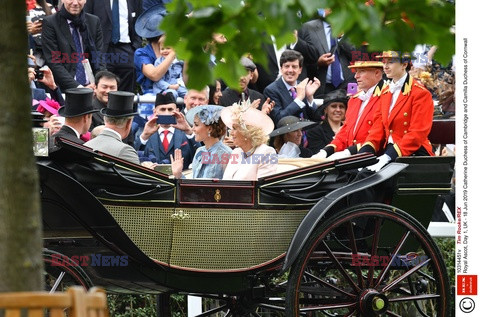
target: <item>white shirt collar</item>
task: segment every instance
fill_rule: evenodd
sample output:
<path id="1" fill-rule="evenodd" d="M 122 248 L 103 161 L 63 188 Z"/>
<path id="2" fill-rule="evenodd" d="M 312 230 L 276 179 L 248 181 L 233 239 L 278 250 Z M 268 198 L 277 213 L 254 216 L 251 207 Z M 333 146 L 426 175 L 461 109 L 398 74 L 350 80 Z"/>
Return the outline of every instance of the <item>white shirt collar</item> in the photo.
<path id="1" fill-rule="evenodd" d="M 358 97 L 360 99 L 363 101 L 370 99 L 370 98 L 372 95 L 376 86 L 377 85 L 374 85 L 365 92 L 366 91 L 362 91 Z"/>
<path id="2" fill-rule="evenodd" d="M 64 125 L 66 126 L 73 130 L 75 133 L 78 139 L 79 138 L 80 140 L 80 136 L 81 136 L 79 132 L 74 128 L 66 124 Z"/>
<path id="3" fill-rule="evenodd" d="M 175 130 L 176 129 L 170 126 L 168 129 L 165 129 L 161 127 L 159 127 L 158 131 L 159 135 L 164 133 L 162 132 L 165 130 L 167 130 L 173 134 Z"/>
<path id="4" fill-rule="evenodd" d="M 392 81 L 389 85 L 390 92 L 393 94 L 395 92 L 401 89 L 403 86 L 405 82 L 406 78 L 408 74 L 409 73 L 406 73 L 395 83 Z"/>

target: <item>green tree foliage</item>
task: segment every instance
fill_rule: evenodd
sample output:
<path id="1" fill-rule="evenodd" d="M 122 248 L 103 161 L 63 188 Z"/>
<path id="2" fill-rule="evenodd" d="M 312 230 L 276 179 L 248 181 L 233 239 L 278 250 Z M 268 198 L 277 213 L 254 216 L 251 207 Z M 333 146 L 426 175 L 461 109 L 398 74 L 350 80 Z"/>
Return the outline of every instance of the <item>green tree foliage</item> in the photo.
<path id="1" fill-rule="evenodd" d="M 439 46 L 435 58 L 442 63 L 448 63 L 454 53 L 454 35 L 451 30 L 455 20 L 455 5 L 445 0 L 375 0 L 375 5 L 365 5 L 366 0 L 261 0 L 174 0 L 166 6 L 169 13 L 160 26 L 168 35 L 167 44 L 175 47 L 178 57 L 189 62 L 187 72 L 190 87 L 199 88 L 208 83 L 212 83 L 214 78 L 222 78 L 230 85 L 237 85 L 238 79 L 245 71 L 238 62 L 243 54 L 250 53 L 256 61 L 265 64 L 265 54 L 260 43 L 271 43 L 271 35 L 275 36 L 279 45 L 290 43 L 294 41 L 293 30 L 299 29 L 302 23 L 316 16 L 317 8 L 329 8 L 333 11 L 327 18 L 335 34 L 343 34 L 355 45 L 369 44 L 369 51 L 395 50 L 412 51 L 416 44 L 426 43 Z M 209 45 L 215 32 L 223 33 L 229 41 L 225 44 L 213 46 Z M 220 63 L 212 71 L 208 66 L 209 52 L 215 52 L 217 59 L 224 59 L 226 63 Z"/>

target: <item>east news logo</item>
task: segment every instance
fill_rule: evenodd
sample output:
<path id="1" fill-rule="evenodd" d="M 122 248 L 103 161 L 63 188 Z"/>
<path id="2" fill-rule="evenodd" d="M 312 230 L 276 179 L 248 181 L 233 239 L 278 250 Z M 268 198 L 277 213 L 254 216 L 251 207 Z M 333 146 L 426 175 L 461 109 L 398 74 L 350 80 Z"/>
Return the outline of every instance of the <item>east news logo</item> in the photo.
<path id="1" fill-rule="evenodd" d="M 111 267 L 128 266 L 128 256 L 110 256 L 100 254 L 82 255 L 83 256 L 75 255 L 69 257 L 59 254 L 52 254 L 52 260 L 51 265 L 54 266 L 88 266 L 88 265 L 97 267 L 101 266 L 106 267 Z"/>

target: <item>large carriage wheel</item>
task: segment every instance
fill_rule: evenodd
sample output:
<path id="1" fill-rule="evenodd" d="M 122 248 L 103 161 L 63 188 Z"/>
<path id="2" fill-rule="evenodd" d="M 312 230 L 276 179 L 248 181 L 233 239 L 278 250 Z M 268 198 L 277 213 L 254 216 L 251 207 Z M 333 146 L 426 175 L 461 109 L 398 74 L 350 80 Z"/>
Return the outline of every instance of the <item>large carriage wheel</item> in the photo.
<path id="1" fill-rule="evenodd" d="M 93 284 L 88 276 L 84 271 L 79 264 L 66 256 L 46 249 L 43 252 L 45 284 L 45 290 L 51 292 L 59 291 L 64 292 L 69 287 L 74 285 L 81 286 L 86 290 L 93 286 Z"/>
<path id="2" fill-rule="evenodd" d="M 448 277 L 443 259 L 436 245 L 424 227 L 410 215 L 390 206 L 374 204 L 353 207 L 323 221 L 314 231 L 304 246 L 291 269 L 287 287 L 286 308 L 288 316 L 449 316 L 450 301 Z"/>

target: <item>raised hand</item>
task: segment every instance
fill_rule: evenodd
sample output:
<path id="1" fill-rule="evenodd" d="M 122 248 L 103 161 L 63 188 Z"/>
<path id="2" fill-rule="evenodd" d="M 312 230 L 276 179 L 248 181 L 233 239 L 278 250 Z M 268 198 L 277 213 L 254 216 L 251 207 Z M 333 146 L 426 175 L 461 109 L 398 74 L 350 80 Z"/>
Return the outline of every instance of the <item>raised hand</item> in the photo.
<path id="1" fill-rule="evenodd" d="M 306 83 L 306 87 L 305 92 L 306 90 L 306 96 L 309 101 L 313 100 L 314 93 L 316 92 L 321 85 L 321 84 L 318 78 L 314 77 L 313 80 L 308 81 L 307 85 Z"/>
<path id="2" fill-rule="evenodd" d="M 172 168 L 172 173 L 177 179 L 182 178 L 183 162 L 183 158 L 181 149 L 175 149 L 174 154 L 174 156 L 170 155 L 171 166 Z"/>

